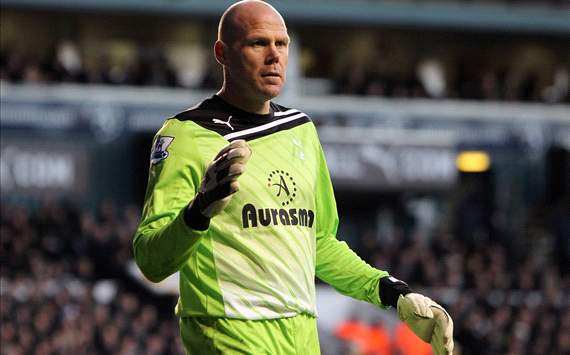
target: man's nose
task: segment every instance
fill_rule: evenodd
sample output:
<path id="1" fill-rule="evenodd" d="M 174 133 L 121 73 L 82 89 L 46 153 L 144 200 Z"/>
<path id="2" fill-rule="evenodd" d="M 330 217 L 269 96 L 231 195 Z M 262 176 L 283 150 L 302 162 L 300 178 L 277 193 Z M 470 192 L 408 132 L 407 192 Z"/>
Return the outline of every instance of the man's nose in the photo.
<path id="1" fill-rule="evenodd" d="M 267 64 L 271 64 L 279 62 L 279 61 L 281 54 L 275 44 L 271 44 L 268 48 L 269 51 L 266 60 Z"/>

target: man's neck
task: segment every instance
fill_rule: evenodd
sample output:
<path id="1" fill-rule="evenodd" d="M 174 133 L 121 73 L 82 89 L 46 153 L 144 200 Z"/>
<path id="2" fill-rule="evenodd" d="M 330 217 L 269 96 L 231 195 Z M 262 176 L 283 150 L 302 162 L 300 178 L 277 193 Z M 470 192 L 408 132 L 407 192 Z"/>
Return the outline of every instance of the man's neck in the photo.
<path id="1" fill-rule="evenodd" d="M 223 88 L 216 94 L 229 104 L 247 112 L 258 114 L 270 114 L 270 102 L 269 100 L 262 102 L 256 100 L 252 100 L 241 96 L 226 89 L 227 88 Z"/>

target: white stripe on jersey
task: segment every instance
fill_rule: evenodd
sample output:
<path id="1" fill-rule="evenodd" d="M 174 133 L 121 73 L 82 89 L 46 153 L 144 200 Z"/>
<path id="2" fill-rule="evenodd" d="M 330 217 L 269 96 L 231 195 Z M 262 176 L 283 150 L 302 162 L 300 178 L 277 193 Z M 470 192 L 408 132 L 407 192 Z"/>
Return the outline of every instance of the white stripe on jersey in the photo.
<path id="1" fill-rule="evenodd" d="M 279 125 L 285 123 L 295 120 L 299 119 L 307 116 L 302 112 L 295 115 L 288 117 L 282 118 L 266 124 L 256 127 L 225 135 L 224 138 L 228 140 L 231 139 L 251 134 L 263 131 Z M 290 111 L 297 111 L 295 110 L 289 110 L 281 113 L 284 114 Z"/>
<path id="2" fill-rule="evenodd" d="M 298 113 L 301 111 L 294 109 L 289 109 L 289 110 L 281 112 L 274 112 L 274 116 L 285 116 L 294 113 Z"/>
<path id="3" fill-rule="evenodd" d="M 286 317 L 292 317 L 297 315 L 302 312 L 286 311 L 281 311 L 285 307 L 281 302 L 277 301 L 275 297 L 268 295 L 243 294 L 243 289 L 232 290 L 237 292 L 231 292 L 228 287 L 227 283 L 224 288 L 224 309 L 227 317 L 253 320 L 264 319 L 274 319 Z M 276 311 L 267 307 L 269 306 L 273 306 L 280 311 Z"/>

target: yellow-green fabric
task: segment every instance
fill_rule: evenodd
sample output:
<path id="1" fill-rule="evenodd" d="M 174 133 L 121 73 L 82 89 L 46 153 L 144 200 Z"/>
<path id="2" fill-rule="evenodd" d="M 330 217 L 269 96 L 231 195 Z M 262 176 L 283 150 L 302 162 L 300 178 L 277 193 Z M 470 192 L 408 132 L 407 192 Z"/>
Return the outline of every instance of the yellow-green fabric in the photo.
<path id="1" fill-rule="evenodd" d="M 316 318 L 305 314 L 293 317 L 265 320 L 248 320 L 224 318 L 202 317 L 181 317 L 180 322 L 180 331 L 186 353 L 192 355 L 228 354 L 291 355 L 295 354 L 304 355 L 313 355 L 320 354 L 320 349 L 317 330 Z"/>
<path id="2" fill-rule="evenodd" d="M 315 288 L 316 276 L 344 294 L 382 307 L 378 291 L 379 279 L 389 273 L 371 267 L 350 250 L 347 244 L 336 239 L 338 216 L 331 179 L 315 126 L 304 112 L 273 104 L 269 115 L 254 115 L 232 107 L 215 96 L 167 121 L 155 136 L 142 220 L 134 238 L 133 247 L 136 262 L 148 279 L 157 282 L 176 272 L 180 273 L 180 297 L 175 311 L 181 317 L 223 317 L 248 320 L 288 318 L 303 314 L 317 316 Z M 212 218 L 206 231 L 194 231 L 186 225 L 182 211 L 197 193 L 207 165 L 222 147 L 234 139 L 246 139 L 252 151 L 245 173 L 239 178 L 240 188 L 224 211 Z"/>

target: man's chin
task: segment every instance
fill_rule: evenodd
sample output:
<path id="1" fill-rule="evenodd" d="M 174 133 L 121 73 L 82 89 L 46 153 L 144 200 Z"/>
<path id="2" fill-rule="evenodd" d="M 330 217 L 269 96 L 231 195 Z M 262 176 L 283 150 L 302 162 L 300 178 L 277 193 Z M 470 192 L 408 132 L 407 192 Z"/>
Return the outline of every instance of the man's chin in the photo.
<path id="1" fill-rule="evenodd" d="M 267 100 L 273 99 L 279 95 L 282 89 L 282 86 L 273 85 L 268 87 L 267 86 L 263 88 L 260 92 Z"/>

